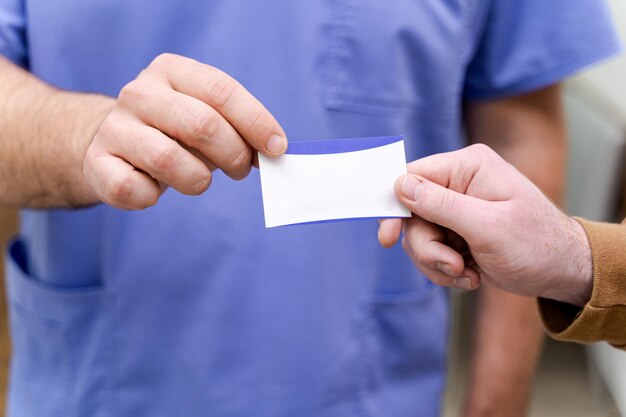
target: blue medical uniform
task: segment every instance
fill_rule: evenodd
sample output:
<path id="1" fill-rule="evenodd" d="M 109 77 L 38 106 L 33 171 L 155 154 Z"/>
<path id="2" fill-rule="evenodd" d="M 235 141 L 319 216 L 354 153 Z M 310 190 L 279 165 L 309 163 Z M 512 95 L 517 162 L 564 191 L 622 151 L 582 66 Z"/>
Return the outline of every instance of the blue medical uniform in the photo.
<path id="1" fill-rule="evenodd" d="M 428 284 L 398 247 L 385 251 L 378 246 L 376 221 L 318 224 L 265 230 L 258 171 L 238 183 L 218 173 L 209 191 L 195 198 L 168 191 L 157 206 L 141 212 L 120 211 L 103 205 L 83 210 L 22 211 L 22 232 L 8 250 L 8 282 L 13 348 L 8 417 L 198 417 L 405 417 L 438 415 L 445 374 L 448 310 L 445 291 Z M 0 52 L 50 84 L 67 90 L 115 95 L 162 51 L 185 55 L 220 68 L 235 77 L 273 112 L 292 141 L 329 138 L 405 134 L 409 159 L 462 146 L 460 107 L 463 99 L 485 99 L 516 94 L 557 82 L 568 74 L 615 52 L 619 47 L 602 0 L 390 0 L 273 0 L 267 1 L 219 0 L 0 0 Z"/>

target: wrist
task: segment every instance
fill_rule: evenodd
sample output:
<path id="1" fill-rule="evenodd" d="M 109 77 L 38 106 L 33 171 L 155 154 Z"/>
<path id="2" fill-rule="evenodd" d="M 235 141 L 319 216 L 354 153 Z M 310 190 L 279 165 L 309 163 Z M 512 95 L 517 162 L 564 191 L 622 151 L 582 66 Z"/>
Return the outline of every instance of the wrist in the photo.
<path id="1" fill-rule="evenodd" d="M 70 207 L 89 205 L 98 202 L 82 176 L 82 165 L 85 151 L 102 121 L 110 111 L 113 99 L 98 95 L 65 92 L 46 84 L 32 75 L 5 60 L 0 59 L 0 94 L 3 98 L 0 102 L 0 143 L 0 176 L 8 180 L 0 182 L 0 202 L 20 207 L 37 208 Z"/>
<path id="2" fill-rule="evenodd" d="M 83 175 L 83 163 L 87 150 L 100 126 L 112 109 L 114 100 L 108 97 L 97 95 L 62 92 L 58 92 L 55 98 L 50 101 L 50 105 L 57 105 L 57 109 L 49 112 L 52 118 L 56 115 L 60 116 L 59 111 L 72 115 L 72 119 L 65 125 L 67 144 L 66 148 L 67 156 L 65 168 L 61 167 L 57 170 L 59 174 L 56 181 L 60 189 L 62 201 L 61 205 L 71 207 L 82 207 L 92 205 L 99 202 L 97 195 L 92 188 L 86 181 Z"/>
<path id="3" fill-rule="evenodd" d="M 593 265 L 591 248 L 586 231 L 580 223 L 571 217 L 570 219 L 577 231 L 575 247 L 572 253 L 576 256 L 574 259 L 574 269 L 572 272 L 572 280 L 575 300 L 574 304 L 583 306 L 590 300 L 593 287 Z"/>
<path id="4" fill-rule="evenodd" d="M 556 285 L 542 296 L 564 302 L 583 307 L 590 300 L 593 286 L 593 274 L 592 255 L 590 246 L 586 232 L 580 223 L 571 217 L 566 217 L 565 228 L 568 232 L 564 235 L 564 239 L 559 244 L 562 249 L 559 258 L 555 260 L 557 273 Z"/>

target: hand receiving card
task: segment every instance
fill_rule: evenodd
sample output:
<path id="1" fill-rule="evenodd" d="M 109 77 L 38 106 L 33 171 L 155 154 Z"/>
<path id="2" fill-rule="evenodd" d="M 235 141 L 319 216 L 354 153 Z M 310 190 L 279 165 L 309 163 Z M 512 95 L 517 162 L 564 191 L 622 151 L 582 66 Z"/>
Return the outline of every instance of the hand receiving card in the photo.
<path id="1" fill-rule="evenodd" d="M 287 153 L 277 158 L 269 158 L 259 154 L 259 162 L 266 228 L 293 224 L 355 219 L 402 217 L 410 217 L 410 213 L 394 196 L 394 184 L 397 178 L 406 173 L 406 161 L 403 138 L 399 136 L 296 142 L 290 142 Z"/>

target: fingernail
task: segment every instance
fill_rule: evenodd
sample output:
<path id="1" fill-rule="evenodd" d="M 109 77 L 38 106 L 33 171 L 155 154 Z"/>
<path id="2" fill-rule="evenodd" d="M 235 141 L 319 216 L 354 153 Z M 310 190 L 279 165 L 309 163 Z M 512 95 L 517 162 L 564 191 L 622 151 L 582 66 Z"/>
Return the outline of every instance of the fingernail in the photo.
<path id="1" fill-rule="evenodd" d="M 470 278 L 466 277 L 458 277 L 453 280 L 453 286 L 460 289 L 467 290 L 471 290 L 471 283 Z"/>
<path id="2" fill-rule="evenodd" d="M 402 188 L 402 192 L 404 197 L 412 201 L 416 201 L 419 199 L 423 185 L 424 184 L 415 177 L 411 175 L 407 175 L 403 183 Z"/>
<path id="3" fill-rule="evenodd" d="M 450 276 L 454 275 L 452 270 L 450 266 L 448 264 L 441 262 L 439 262 L 435 265 L 437 269 L 447 275 L 451 275 Z"/>
<path id="4" fill-rule="evenodd" d="M 270 153 L 276 155 L 282 155 L 285 151 L 287 147 L 287 143 L 286 139 L 278 135 L 274 134 L 269 139 L 266 146 L 266 150 Z"/>

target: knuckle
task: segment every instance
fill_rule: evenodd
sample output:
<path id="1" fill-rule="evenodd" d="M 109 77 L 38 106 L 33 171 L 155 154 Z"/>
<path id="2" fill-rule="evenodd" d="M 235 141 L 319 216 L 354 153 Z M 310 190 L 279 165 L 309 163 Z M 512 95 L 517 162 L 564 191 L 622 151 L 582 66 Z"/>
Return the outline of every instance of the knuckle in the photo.
<path id="1" fill-rule="evenodd" d="M 212 181 L 212 177 L 211 172 L 207 170 L 208 172 L 203 174 L 198 181 L 195 182 L 190 193 L 192 195 L 199 195 L 206 191 L 209 187 Z"/>
<path id="2" fill-rule="evenodd" d="M 237 157 L 233 159 L 230 165 L 230 170 L 236 173 L 238 179 L 243 179 L 249 172 L 251 168 L 251 164 L 252 154 L 249 148 L 246 147 Z"/>
<path id="3" fill-rule="evenodd" d="M 248 118 L 245 123 L 245 128 L 249 131 L 255 131 L 266 125 L 267 125 L 267 115 L 263 112 L 253 112 Z"/>
<path id="4" fill-rule="evenodd" d="M 108 201 L 114 205 L 123 206 L 127 206 L 131 200 L 135 189 L 135 185 L 133 180 L 131 176 L 127 174 L 120 177 L 112 182 L 108 194 Z"/>
<path id="5" fill-rule="evenodd" d="M 170 53 L 161 53 L 152 61 L 151 66 L 159 68 L 167 69 L 177 58 L 178 57 L 174 54 Z"/>
<path id="6" fill-rule="evenodd" d="M 454 210 L 456 202 L 455 194 L 443 189 L 439 189 L 432 193 L 434 202 L 434 209 L 438 212 L 449 212 Z"/>
<path id="7" fill-rule="evenodd" d="M 232 78 L 224 74 L 225 75 L 220 75 L 215 78 L 210 88 L 210 96 L 213 103 L 214 107 L 218 110 L 222 109 L 228 103 L 232 97 L 237 87 L 237 82 Z"/>
<path id="8" fill-rule="evenodd" d="M 178 150 L 174 147 L 170 147 L 168 146 L 156 152 L 152 158 L 151 165 L 153 169 L 157 175 L 164 173 L 170 170 L 175 166 L 176 160 L 178 156 Z"/>
<path id="9" fill-rule="evenodd" d="M 416 262 L 421 265 L 427 267 L 431 267 L 434 263 L 432 258 L 427 252 L 419 250 L 415 255 Z"/>
<path id="10" fill-rule="evenodd" d="M 487 145 L 482 143 L 478 143 L 470 146 L 472 152 L 478 157 L 483 160 L 490 160 L 494 158 L 498 154 L 494 150 Z"/>
<path id="11" fill-rule="evenodd" d="M 486 145 L 482 143 L 476 143 L 468 147 L 468 150 L 472 151 L 472 152 L 480 154 L 489 152 L 491 149 Z"/>
<path id="12" fill-rule="evenodd" d="M 191 134 L 193 139 L 199 143 L 207 142 L 216 137 L 217 133 L 220 128 L 222 118 L 218 115 L 212 112 L 207 112 L 197 117 L 189 124 L 192 126 L 192 130 Z"/>
<path id="13" fill-rule="evenodd" d="M 134 80 L 124 86 L 121 90 L 118 96 L 118 101 L 122 103 L 131 103 L 139 101 L 143 99 L 146 95 L 146 89 L 143 82 L 138 80 Z"/>

